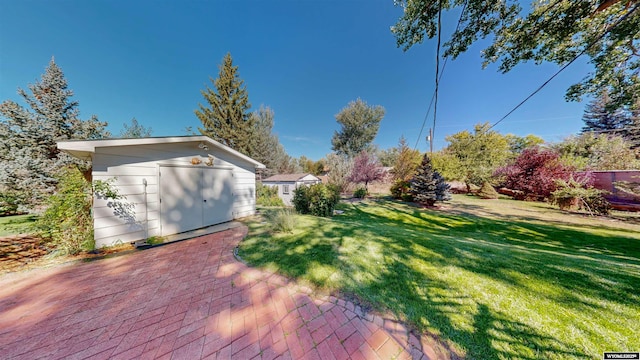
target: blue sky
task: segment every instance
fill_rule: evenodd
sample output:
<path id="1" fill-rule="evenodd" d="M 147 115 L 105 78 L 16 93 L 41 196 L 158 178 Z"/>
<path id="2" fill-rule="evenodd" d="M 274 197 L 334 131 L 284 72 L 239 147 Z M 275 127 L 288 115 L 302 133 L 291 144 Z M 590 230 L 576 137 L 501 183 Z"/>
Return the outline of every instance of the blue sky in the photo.
<path id="1" fill-rule="evenodd" d="M 63 70 L 80 105 L 81 117 L 87 118 L 94 114 L 109 124 L 109 130 L 116 135 L 134 116 L 143 125 L 152 127 L 154 136 L 185 135 L 185 127 L 201 125 L 193 112 L 203 100 L 200 91 L 210 85 L 209 78 L 217 76 L 219 64 L 225 53 L 230 52 L 247 87 L 251 104 L 256 110 L 262 103 L 275 111 L 275 131 L 289 154 L 296 157 L 303 155 L 316 160 L 331 152 L 331 135 L 339 128 L 334 116 L 351 101 L 359 97 L 371 104 L 385 106 L 386 113 L 375 141 L 381 148 L 394 147 L 402 135 L 415 145 L 434 87 L 435 65 L 435 40 L 430 40 L 405 52 L 397 47 L 390 29 L 402 12 L 391 0 L 295 1 L 187 1 L 61 0 L 0 0 L 0 100 L 19 100 L 16 89 L 37 81 L 53 55 Z M 507 74 L 500 74 L 495 64 L 482 71 L 480 53 L 484 47 L 480 42 L 454 61 L 449 60 L 441 83 L 434 146 L 436 150 L 446 145 L 444 137 L 482 122 L 495 122 L 558 69 L 554 64 L 524 64 Z M 583 60 L 575 63 L 495 129 L 502 133 L 535 134 L 549 141 L 557 141 L 580 130 L 585 103 L 568 103 L 563 99 L 566 88 L 588 74 L 590 66 Z M 444 15 L 444 38 L 455 29 L 457 13 Z M 418 148 L 424 152 L 428 147 L 423 135 Z M 431 126 L 433 119 L 430 114 L 426 128 Z"/>

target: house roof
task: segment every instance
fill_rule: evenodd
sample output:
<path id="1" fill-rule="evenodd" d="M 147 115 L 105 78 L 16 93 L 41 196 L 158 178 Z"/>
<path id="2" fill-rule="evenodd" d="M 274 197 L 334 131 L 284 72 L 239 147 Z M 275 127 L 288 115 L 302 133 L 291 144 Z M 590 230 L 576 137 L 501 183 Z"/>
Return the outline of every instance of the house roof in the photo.
<path id="1" fill-rule="evenodd" d="M 268 178 L 262 180 L 262 182 L 294 182 L 299 180 L 309 175 L 319 180 L 321 180 L 320 179 L 313 175 L 309 173 L 300 173 L 296 174 L 282 174 L 274 175 Z"/>
<path id="2" fill-rule="evenodd" d="M 106 147 L 147 145 L 185 143 L 192 142 L 196 143 L 199 142 L 212 147 L 217 148 L 231 154 L 252 164 L 257 168 L 265 168 L 265 165 L 237 151 L 214 140 L 206 136 L 176 136 L 174 137 L 156 137 L 138 138 L 116 139 L 78 140 L 58 141 L 57 145 L 60 150 L 80 159 L 90 160 L 97 148 Z"/>

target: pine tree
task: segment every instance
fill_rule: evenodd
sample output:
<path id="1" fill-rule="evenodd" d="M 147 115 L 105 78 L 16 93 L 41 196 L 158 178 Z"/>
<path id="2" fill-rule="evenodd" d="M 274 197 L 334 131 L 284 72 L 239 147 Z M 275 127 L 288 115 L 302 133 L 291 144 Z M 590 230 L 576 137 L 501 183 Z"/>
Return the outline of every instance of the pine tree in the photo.
<path id="1" fill-rule="evenodd" d="M 633 106 L 629 110 L 629 123 L 623 135 L 631 144 L 632 148 L 636 149 L 640 148 L 640 97 L 635 100 Z"/>
<path id="2" fill-rule="evenodd" d="M 135 117 L 131 121 L 131 125 L 123 124 L 123 128 L 118 136 L 121 138 L 139 138 L 150 137 L 152 132 L 152 127 L 146 127 L 139 123 Z"/>
<path id="3" fill-rule="evenodd" d="M 446 201 L 451 199 L 451 196 L 449 192 L 449 186 L 438 172 L 433 169 L 429 156 L 425 154 L 419 167 L 411 182 L 411 194 L 413 195 L 414 201 L 429 206 L 433 206 L 436 201 Z"/>
<path id="4" fill-rule="evenodd" d="M 277 135 L 273 134 L 274 118 L 274 112 L 268 107 L 261 106 L 259 110 L 251 114 L 254 126 L 252 140 L 252 151 L 249 155 L 256 160 L 264 164 L 267 168 L 261 171 L 261 175 L 267 177 L 273 174 L 287 172 L 290 167 L 291 158 L 288 156 Z"/>
<path id="5" fill-rule="evenodd" d="M 238 66 L 234 66 L 231 55 L 227 52 L 219 68 L 218 78 L 212 81 L 214 89 L 208 87 L 201 92 L 207 103 L 206 105 L 199 104 L 199 109 L 194 112 L 203 124 L 199 129 L 201 134 L 205 135 L 246 155 L 251 156 L 253 151 L 251 143 L 252 139 L 254 121 L 248 111 L 251 106 L 249 102 L 247 90 L 244 81 L 240 79 L 238 72 Z"/>
<path id="6" fill-rule="evenodd" d="M 587 104 L 583 115 L 584 127 L 582 128 L 582 132 L 594 132 L 599 133 L 604 132 L 608 134 L 621 134 L 624 130 L 625 127 L 629 125 L 630 120 L 621 109 L 612 109 L 610 103 L 611 101 L 608 93 L 604 92 L 601 96 L 593 100 Z"/>
<path id="7" fill-rule="evenodd" d="M 55 189 L 57 182 L 55 175 L 58 170 L 69 164 L 76 164 L 83 170 L 88 170 L 89 164 L 62 153 L 57 149 L 56 142 L 61 140 L 78 139 L 96 139 L 110 136 L 105 130 L 106 124 L 93 116 L 88 120 L 79 119 L 78 101 L 72 100 L 73 91 L 69 89 L 64 74 L 52 58 L 40 80 L 28 86 L 30 93 L 20 88 L 18 93 L 30 108 L 30 110 L 10 100 L 4 101 L 0 106 L 0 159 L 2 163 L 0 170 L 0 192 L 16 197 L 21 210 L 27 210 L 41 204 Z"/>

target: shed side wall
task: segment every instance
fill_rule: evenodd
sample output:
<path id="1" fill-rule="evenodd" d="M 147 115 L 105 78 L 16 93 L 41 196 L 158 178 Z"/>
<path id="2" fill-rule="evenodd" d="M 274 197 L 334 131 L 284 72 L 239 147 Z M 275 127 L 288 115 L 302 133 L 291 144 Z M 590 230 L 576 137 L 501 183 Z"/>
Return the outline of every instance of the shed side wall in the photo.
<path id="1" fill-rule="evenodd" d="M 203 164 L 193 165 L 190 161 L 195 157 L 204 160 L 208 159 L 208 153 L 214 156 L 214 167 L 232 168 L 234 183 L 233 219 L 255 214 L 255 171 L 252 164 L 217 149 L 203 151 L 191 142 L 183 144 L 132 146 L 126 146 L 96 149 L 93 160 L 93 180 L 112 181 L 114 186 L 125 199 L 118 201 L 94 197 L 94 235 L 96 248 L 145 239 L 145 236 L 160 236 L 160 201 L 158 176 L 160 165 L 204 166 Z M 147 203 L 145 201 L 143 179 L 147 180 L 146 195 Z M 145 222 L 148 226 L 145 230 Z"/>

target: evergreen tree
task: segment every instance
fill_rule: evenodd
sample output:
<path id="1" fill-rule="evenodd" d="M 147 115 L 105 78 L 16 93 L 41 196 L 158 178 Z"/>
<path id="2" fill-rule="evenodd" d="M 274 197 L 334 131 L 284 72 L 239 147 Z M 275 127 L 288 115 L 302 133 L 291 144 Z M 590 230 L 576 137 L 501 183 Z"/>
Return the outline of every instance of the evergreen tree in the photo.
<path id="1" fill-rule="evenodd" d="M 212 81 L 214 88 L 207 88 L 201 92 L 206 101 L 206 105 L 199 104 L 199 109 L 194 112 L 203 125 L 199 130 L 201 134 L 205 135 L 246 155 L 252 156 L 253 148 L 251 144 L 252 140 L 254 120 L 248 111 L 251 106 L 249 102 L 248 95 L 244 81 L 240 79 L 238 72 L 238 66 L 234 66 L 231 55 L 227 52 L 219 68 L 218 78 Z"/>
<path id="2" fill-rule="evenodd" d="M 450 186 L 445 181 L 443 177 L 438 172 L 433 169 L 429 156 L 425 154 L 420 165 L 417 170 L 411 182 L 411 193 L 415 202 L 416 202 L 430 206 L 434 205 L 436 201 L 446 201 L 452 199 L 449 190 Z"/>
<path id="3" fill-rule="evenodd" d="M 288 156 L 277 135 L 273 134 L 274 118 L 274 112 L 268 107 L 261 106 L 259 110 L 251 114 L 254 126 L 252 140 L 253 150 L 249 155 L 266 166 L 266 170 L 261 170 L 261 175 L 267 177 L 277 173 L 289 172 L 290 166 L 291 158 Z"/>
<path id="4" fill-rule="evenodd" d="M 13 101 L 7 100 L 0 104 L 0 159 L 2 163 L 0 170 L 0 192 L 15 196 L 22 210 L 32 209 L 43 202 L 53 192 L 58 181 L 55 175 L 58 170 L 70 164 L 77 164 L 82 171 L 90 168 L 88 163 L 75 159 L 57 149 L 56 142 L 61 140 L 78 139 L 96 139 L 110 136 L 105 130 L 106 124 L 93 116 L 88 120 L 79 119 L 78 101 L 72 100 L 73 91 L 69 89 L 64 74 L 52 58 L 40 80 L 28 86 L 30 93 L 20 88 L 18 93 L 31 110 L 27 109 Z"/>
<path id="5" fill-rule="evenodd" d="M 335 116 L 337 121 L 341 126 L 341 130 L 334 132 L 332 140 L 332 149 L 339 154 L 353 157 L 365 150 L 369 150 L 369 147 L 377 134 L 381 120 L 386 112 L 382 106 L 370 106 L 364 101 L 359 98 L 355 101 L 352 101 Z"/>
<path id="6" fill-rule="evenodd" d="M 638 97 L 631 108 L 629 110 L 629 122 L 628 126 L 624 132 L 623 135 L 630 143 L 633 149 L 637 149 L 640 148 L 640 97 Z"/>
<path id="7" fill-rule="evenodd" d="M 604 92 L 601 96 L 593 100 L 587 104 L 583 116 L 583 120 L 586 125 L 582 128 L 582 132 L 594 132 L 599 133 L 604 132 L 608 134 L 622 134 L 630 123 L 630 119 L 626 115 L 622 109 L 614 109 L 610 104 L 610 98 L 607 92 Z"/>
<path id="8" fill-rule="evenodd" d="M 139 138 L 150 137 L 152 132 L 152 127 L 146 127 L 140 124 L 134 116 L 131 121 L 131 125 L 123 124 L 123 128 L 118 136 L 121 138 Z"/>
<path id="9" fill-rule="evenodd" d="M 412 178 L 417 168 L 421 161 L 419 150 L 411 149 L 406 142 L 406 140 L 403 135 L 399 141 L 398 147 L 395 149 L 398 155 L 393 168 L 391 171 L 393 180 L 408 181 Z"/>

